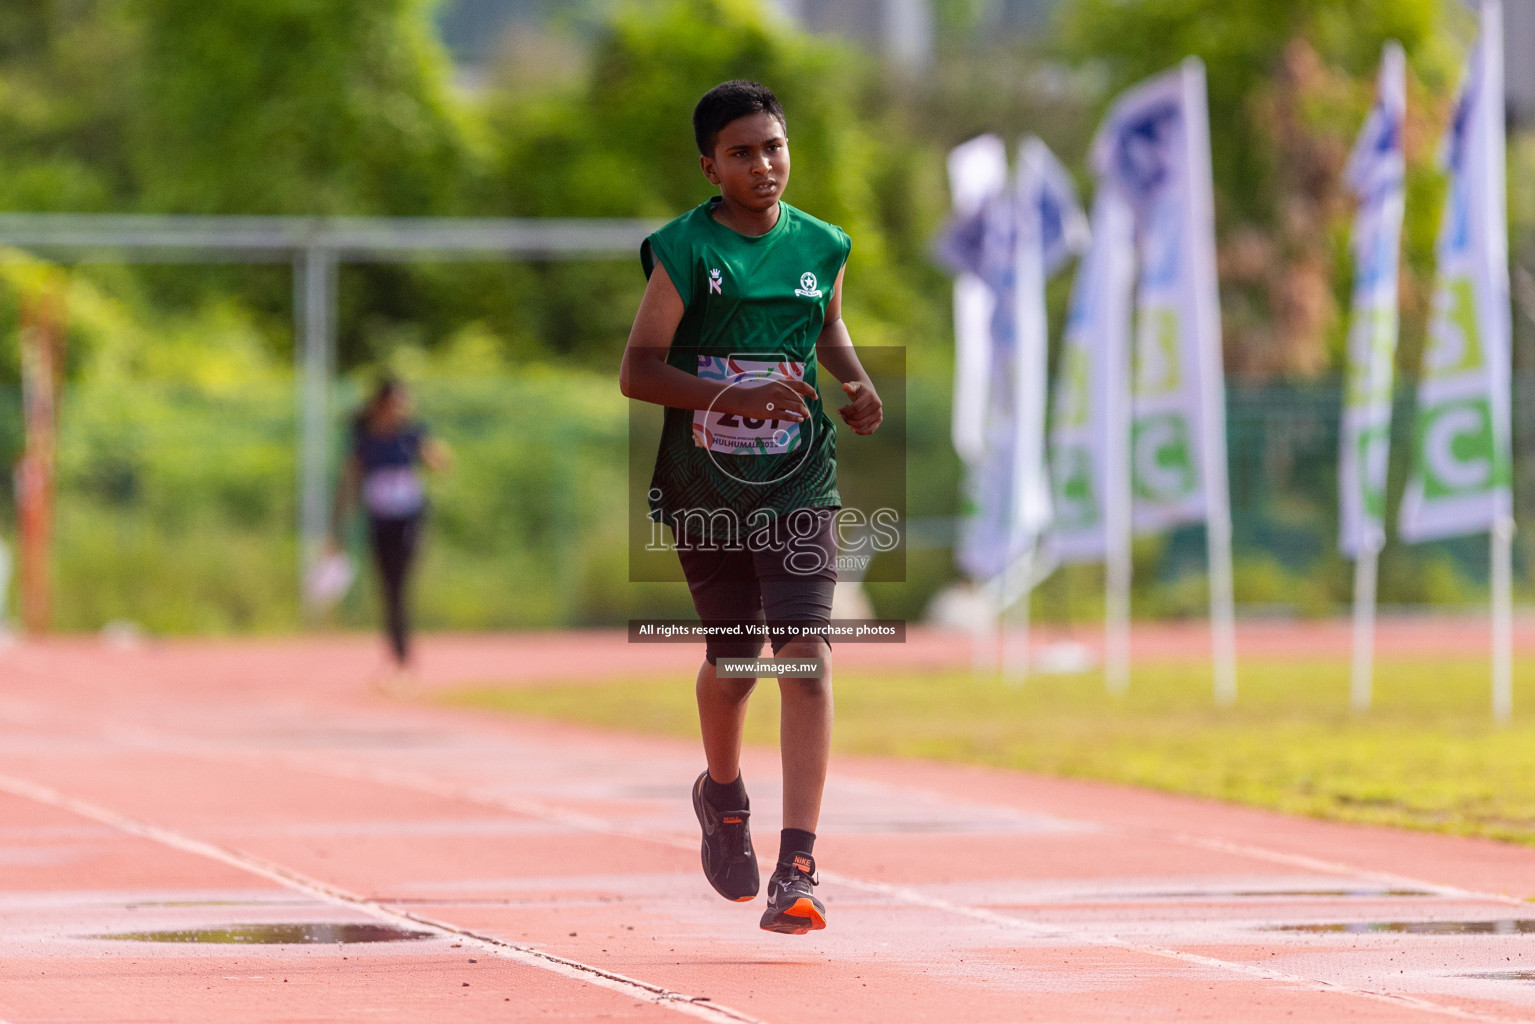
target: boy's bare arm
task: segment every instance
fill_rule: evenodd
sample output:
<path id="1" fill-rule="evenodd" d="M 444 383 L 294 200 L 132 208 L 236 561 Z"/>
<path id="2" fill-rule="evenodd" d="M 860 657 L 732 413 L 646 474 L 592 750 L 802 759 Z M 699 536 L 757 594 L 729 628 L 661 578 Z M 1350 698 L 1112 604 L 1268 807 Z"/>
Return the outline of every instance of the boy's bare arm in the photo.
<path id="1" fill-rule="evenodd" d="M 705 380 L 667 363 L 666 357 L 685 310 L 681 297 L 664 268 L 658 264 L 653 270 L 629 336 L 620 371 L 620 389 L 626 397 L 679 409 L 708 409 L 749 417 L 800 422 L 809 415 L 804 397 L 815 397 L 814 389 L 802 381 L 762 381 L 734 385 Z"/>
<path id="2" fill-rule="evenodd" d="M 844 269 L 838 275 L 827 308 L 825 322 L 816 344 L 817 359 L 842 385 L 851 400 L 850 404 L 837 411 L 854 432 L 860 435 L 872 434 L 883 420 L 882 403 L 871 380 L 861 364 L 841 314 Z"/>

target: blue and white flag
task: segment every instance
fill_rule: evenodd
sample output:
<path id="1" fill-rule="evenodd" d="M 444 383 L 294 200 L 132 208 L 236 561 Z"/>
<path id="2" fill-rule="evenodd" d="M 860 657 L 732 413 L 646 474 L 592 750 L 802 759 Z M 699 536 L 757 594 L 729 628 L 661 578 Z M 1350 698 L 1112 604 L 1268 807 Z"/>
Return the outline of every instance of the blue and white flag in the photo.
<path id="1" fill-rule="evenodd" d="M 1341 427 L 1339 470 L 1340 548 L 1346 558 L 1379 550 L 1385 540 L 1384 522 L 1395 355 L 1398 337 L 1398 284 L 1399 250 L 1404 210 L 1405 164 L 1403 134 L 1406 106 L 1405 59 L 1401 45 L 1391 41 L 1384 49 L 1376 97 L 1346 169 L 1346 179 L 1358 202 L 1352 241 L 1355 272 L 1348 346 L 1348 368 Z"/>
<path id="2" fill-rule="evenodd" d="M 939 245 L 939 257 L 964 279 L 967 274 L 989 291 L 991 313 L 984 332 L 979 329 L 980 301 L 967 311 L 974 326 L 971 342 L 985 357 L 959 352 L 956 361 L 955 444 L 966 464 L 964 503 L 956 545 L 956 561 L 973 580 L 994 580 L 1034 547 L 1050 519 L 1050 489 L 1044 455 L 1048 340 L 1044 291 L 1047 276 L 1085 243 L 1086 227 L 1071 180 L 1043 143 L 1031 138 L 1022 143 L 1013 189 L 993 194 L 966 214 L 960 212 Z M 995 150 L 973 139 L 970 154 Z M 956 335 L 967 327 L 956 304 Z M 981 444 L 972 448 L 977 429 Z"/>
<path id="3" fill-rule="evenodd" d="M 1437 247 L 1437 284 L 1419 386 L 1413 465 L 1401 509 L 1399 526 L 1404 539 L 1413 542 L 1488 531 L 1511 519 L 1510 400 L 1510 315 L 1505 168 L 1502 9 L 1499 0 L 1483 0 L 1481 28 L 1441 154 L 1451 179 Z"/>
<path id="4" fill-rule="evenodd" d="M 1135 530 L 1154 533 L 1179 524 L 1216 520 L 1228 522 L 1225 453 L 1225 408 L 1207 112 L 1203 66 L 1192 57 L 1178 69 L 1159 75 L 1124 93 L 1112 106 L 1094 143 L 1094 162 L 1103 186 L 1117 190 L 1134 209 L 1139 263 L 1130 448 Z"/>
<path id="5" fill-rule="evenodd" d="M 1048 329 L 1045 292 L 1047 278 L 1087 244 L 1088 229 L 1071 179 L 1045 144 L 1032 136 L 1020 145 L 1015 194 L 1014 354 L 1011 362 L 1011 433 L 1002 444 L 1011 453 L 1008 552 L 1013 559 L 1034 548 L 1052 518 L 1051 486 L 1046 459 L 1048 356 Z"/>
<path id="6" fill-rule="evenodd" d="M 1126 398 L 1134 266 L 1134 228 L 1132 211 L 1117 190 L 1100 188 L 1093 207 L 1090 244 L 1074 283 L 1052 405 L 1049 448 L 1054 518 L 1051 529 L 1051 551 L 1062 563 L 1102 561 L 1107 555 L 1110 502 L 1125 510 L 1129 501 L 1112 470 L 1112 449 L 1128 440 L 1120 435 L 1128 418 L 1122 406 Z"/>
<path id="7" fill-rule="evenodd" d="M 998 309 L 997 296 L 981 275 L 995 266 L 996 231 L 987 228 L 996 221 L 993 215 L 1005 190 L 1008 170 L 1005 145 L 999 137 L 988 133 L 954 148 L 947 157 L 954 223 L 939 240 L 937 256 L 954 274 L 955 368 L 951 438 L 961 459 L 968 467 L 980 459 L 984 451 L 992 323 Z"/>

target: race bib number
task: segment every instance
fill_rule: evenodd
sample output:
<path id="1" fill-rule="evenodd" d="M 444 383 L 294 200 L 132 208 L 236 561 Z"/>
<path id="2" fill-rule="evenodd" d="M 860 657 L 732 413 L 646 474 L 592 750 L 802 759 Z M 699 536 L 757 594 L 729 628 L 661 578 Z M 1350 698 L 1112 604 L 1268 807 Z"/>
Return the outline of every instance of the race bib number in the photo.
<path id="1" fill-rule="evenodd" d="M 778 455 L 798 450 L 801 436 L 800 423 L 775 419 L 755 419 L 717 411 L 695 410 L 692 428 L 695 445 L 712 452 L 739 455 Z M 805 366 L 803 362 L 743 359 L 736 357 L 699 356 L 697 376 L 702 379 L 736 383 L 759 379 L 804 380 Z"/>
<path id="2" fill-rule="evenodd" d="M 366 508 L 374 517 L 389 518 L 403 518 L 420 512 L 424 505 L 425 495 L 418 475 L 413 468 L 406 466 L 377 469 L 367 474 L 363 486 L 363 497 Z"/>

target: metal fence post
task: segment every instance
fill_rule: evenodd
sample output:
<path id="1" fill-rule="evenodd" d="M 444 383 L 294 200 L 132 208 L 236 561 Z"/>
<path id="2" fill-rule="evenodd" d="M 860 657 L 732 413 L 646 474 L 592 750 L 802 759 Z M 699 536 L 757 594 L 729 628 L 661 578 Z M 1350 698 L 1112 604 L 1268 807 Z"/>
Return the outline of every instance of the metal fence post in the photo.
<path id="1" fill-rule="evenodd" d="M 296 345 L 295 352 L 297 414 L 299 433 L 298 484 L 298 566 L 301 603 L 306 621 L 313 618 L 305 587 L 311 568 L 323 551 L 330 524 L 330 419 L 329 396 L 335 361 L 336 254 L 313 246 L 302 249 L 294 264 Z"/>

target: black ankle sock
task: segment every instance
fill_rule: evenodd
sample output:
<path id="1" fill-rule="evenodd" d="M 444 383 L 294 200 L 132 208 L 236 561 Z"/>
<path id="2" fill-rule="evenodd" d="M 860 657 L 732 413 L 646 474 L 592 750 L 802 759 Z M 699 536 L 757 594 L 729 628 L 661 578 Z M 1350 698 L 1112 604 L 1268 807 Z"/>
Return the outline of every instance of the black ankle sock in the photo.
<path id="1" fill-rule="evenodd" d="M 728 784 L 720 784 L 713 779 L 712 775 L 706 776 L 703 785 L 703 796 L 716 811 L 748 810 L 748 799 L 742 776 L 738 773 L 736 779 Z"/>
<path id="2" fill-rule="evenodd" d="M 816 836 L 814 832 L 791 828 L 781 829 L 780 850 L 778 857 L 778 864 L 791 864 L 795 854 L 813 855 L 813 848 Z"/>

